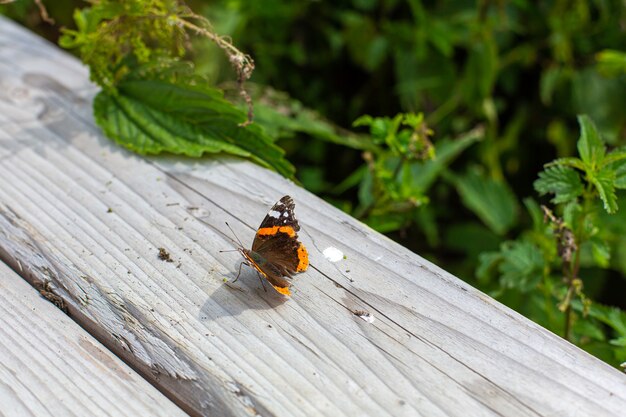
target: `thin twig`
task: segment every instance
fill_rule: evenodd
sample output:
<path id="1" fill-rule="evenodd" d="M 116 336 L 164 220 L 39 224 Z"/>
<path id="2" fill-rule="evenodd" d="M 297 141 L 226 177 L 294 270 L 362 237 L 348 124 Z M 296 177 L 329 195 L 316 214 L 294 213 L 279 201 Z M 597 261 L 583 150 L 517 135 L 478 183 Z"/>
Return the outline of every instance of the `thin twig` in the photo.
<path id="1" fill-rule="evenodd" d="M 248 55 L 243 53 L 236 48 L 232 44 L 227 38 L 219 36 L 212 32 L 204 28 L 194 24 L 182 18 L 176 20 L 183 26 L 209 38 L 227 54 L 230 63 L 237 73 L 237 82 L 239 94 L 243 99 L 248 107 L 247 120 L 239 125 L 243 127 L 252 123 L 254 116 L 253 101 L 249 93 L 245 88 L 245 82 L 250 78 L 255 67 L 254 60 Z M 201 16 L 191 13 L 188 17 L 199 19 L 205 25 L 210 26 L 209 22 Z"/>
<path id="2" fill-rule="evenodd" d="M 41 1 L 42 0 L 35 0 L 35 4 L 38 6 L 40 14 L 42 20 L 51 25 L 54 25 L 55 23 L 54 19 L 51 18 L 48 13 L 45 7 Z"/>

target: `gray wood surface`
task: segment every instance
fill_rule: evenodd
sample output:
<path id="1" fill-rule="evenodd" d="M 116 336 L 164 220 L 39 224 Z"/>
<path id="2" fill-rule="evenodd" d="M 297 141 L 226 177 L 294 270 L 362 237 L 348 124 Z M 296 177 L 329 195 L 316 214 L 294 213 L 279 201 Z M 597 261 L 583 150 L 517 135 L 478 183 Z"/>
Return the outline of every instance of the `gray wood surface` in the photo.
<path id="1" fill-rule="evenodd" d="M 4 264 L 0 262 L 0 416 L 144 416 L 182 416 L 186 415 L 168 399 L 81 328 L 53 304 L 47 301 L 21 277 Z"/>
<path id="2" fill-rule="evenodd" d="M 95 90 L 80 62 L 13 24 L 0 19 L 0 195 L 0 257 L 33 283 L 48 282 L 49 290 L 64 300 L 70 316 L 191 413 L 204 415 L 461 416 L 623 416 L 626 409 L 626 376 L 502 305 L 453 276 L 271 172 L 247 162 L 220 157 L 209 157 L 194 161 L 174 158 L 144 158 L 128 153 L 102 136 L 91 117 L 91 101 Z M 291 299 L 283 299 L 272 291 L 264 292 L 255 274 L 248 269 L 236 284 L 223 282 L 235 276 L 240 260 L 239 254 L 217 252 L 235 247 L 224 222 L 228 221 L 247 245 L 270 206 L 285 193 L 293 196 L 302 229 L 300 236 L 310 252 L 311 268 L 296 277 Z M 347 257 L 333 264 L 321 254 L 329 247 L 339 248 Z M 157 256 L 159 246 L 167 249 L 175 262 L 162 262 Z M 359 318 L 358 310 L 371 315 Z"/>

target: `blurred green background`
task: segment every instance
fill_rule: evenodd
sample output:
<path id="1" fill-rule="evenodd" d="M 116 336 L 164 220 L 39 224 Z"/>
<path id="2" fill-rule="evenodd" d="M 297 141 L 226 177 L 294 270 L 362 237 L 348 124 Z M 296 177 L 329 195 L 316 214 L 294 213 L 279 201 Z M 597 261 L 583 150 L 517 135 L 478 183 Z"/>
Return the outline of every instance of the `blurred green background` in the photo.
<path id="1" fill-rule="evenodd" d="M 236 46 L 253 57 L 257 65 L 250 84 L 257 106 L 257 121 L 273 135 L 297 169 L 296 177 L 308 189 L 555 332 L 562 335 L 562 319 L 554 318 L 556 301 L 546 307 L 543 291 L 486 274 L 479 267 L 486 254 L 501 250 L 504 243 L 529 234 L 541 223 L 537 202 L 548 204 L 549 199 L 538 195 L 532 186 L 544 164 L 560 157 L 575 156 L 579 130 L 575 115 L 586 114 L 593 120 L 610 148 L 626 145 L 626 8 L 622 0 L 572 1 L 423 1 L 375 0 L 311 1 L 270 0 L 256 1 L 187 1 L 192 10 L 209 18 L 216 33 L 230 36 Z M 581 275 L 587 296 L 598 303 L 626 309 L 626 198 L 620 197 L 621 210 L 614 216 L 599 217 L 599 233 L 608 256 L 596 256 L 595 249 L 582 248 Z M 434 161 L 415 163 L 396 153 L 370 153 L 357 146 L 346 146 L 345 141 L 402 134 L 391 118 L 400 113 L 423 113 L 437 154 Z M 619 311 L 609 325 L 601 319 L 591 323 L 581 314 L 572 341 L 614 365 L 626 360 L 626 322 Z M 89 4 L 78 0 L 43 1 L 55 24 L 44 23 L 34 1 L 18 1 L 0 7 L 0 12 L 56 43 L 62 26 L 73 28 L 72 12 Z M 222 51 L 204 39 L 192 39 L 189 47 L 197 72 L 228 91 L 235 77 Z M 534 267 L 525 257 L 517 267 L 522 281 Z M 353 126 L 354 120 L 369 114 L 375 119 Z M 404 177 L 402 184 L 390 183 L 397 174 Z M 399 169 L 386 166 L 408 162 Z M 481 132 L 480 137 L 468 138 L 472 132 Z"/>

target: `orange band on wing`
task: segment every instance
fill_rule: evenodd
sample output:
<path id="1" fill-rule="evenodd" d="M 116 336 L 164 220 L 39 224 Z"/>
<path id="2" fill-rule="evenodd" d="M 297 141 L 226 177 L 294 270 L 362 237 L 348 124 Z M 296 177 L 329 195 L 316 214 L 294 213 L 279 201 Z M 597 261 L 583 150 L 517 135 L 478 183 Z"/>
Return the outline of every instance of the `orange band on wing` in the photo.
<path id="1" fill-rule="evenodd" d="M 278 292 L 284 295 L 289 296 L 291 295 L 290 291 L 288 287 L 279 287 L 275 285 L 272 285 L 275 289 Z"/>
<path id="2" fill-rule="evenodd" d="M 299 245 L 297 252 L 299 261 L 297 268 L 297 272 L 301 272 L 306 270 L 309 264 L 308 258 L 308 254 L 306 249 L 302 243 L 300 243 L 300 247 Z"/>
<path id="3" fill-rule="evenodd" d="M 275 226 L 271 227 L 267 227 L 258 229 L 257 234 L 260 235 L 274 235 L 279 232 L 285 233 L 286 234 L 290 237 L 294 237 L 296 234 L 295 230 L 290 226 Z"/>

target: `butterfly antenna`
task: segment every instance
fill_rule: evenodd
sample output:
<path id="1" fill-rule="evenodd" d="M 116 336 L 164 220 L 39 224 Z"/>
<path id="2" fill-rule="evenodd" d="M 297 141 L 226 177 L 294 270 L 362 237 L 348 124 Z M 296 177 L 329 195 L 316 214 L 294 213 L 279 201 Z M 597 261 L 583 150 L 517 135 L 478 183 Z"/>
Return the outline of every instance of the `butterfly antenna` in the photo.
<path id="1" fill-rule="evenodd" d="M 241 247 L 243 248 L 244 246 L 239 239 L 232 228 L 231 227 L 228 222 L 225 222 L 225 223 L 230 230 L 233 235 Z"/>

